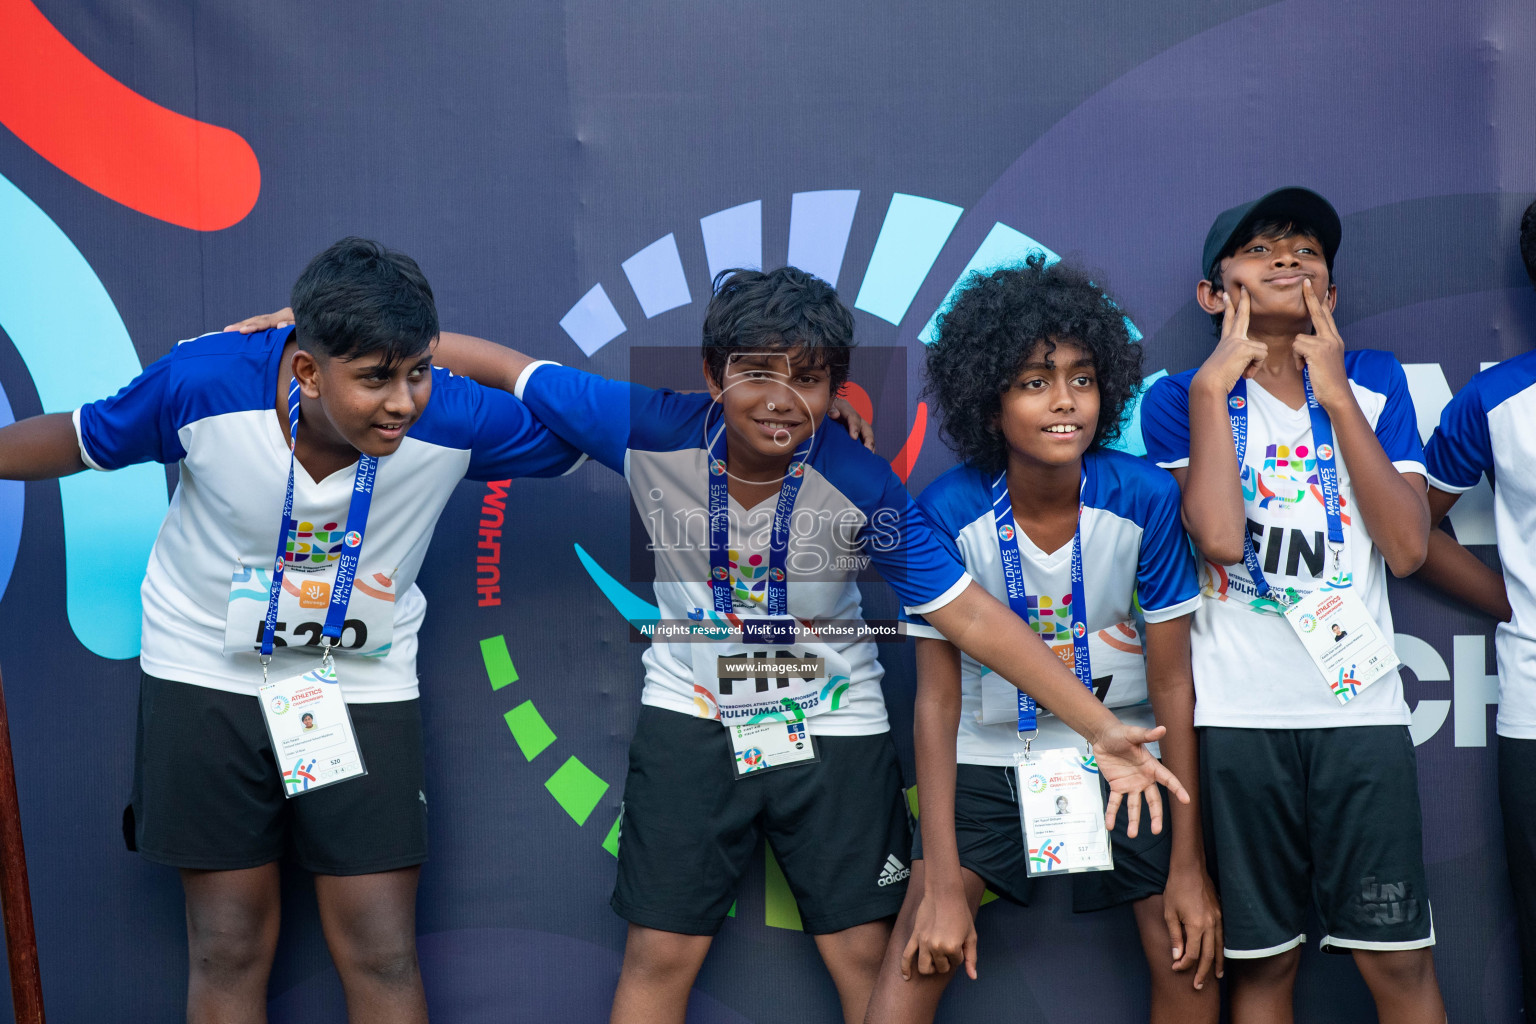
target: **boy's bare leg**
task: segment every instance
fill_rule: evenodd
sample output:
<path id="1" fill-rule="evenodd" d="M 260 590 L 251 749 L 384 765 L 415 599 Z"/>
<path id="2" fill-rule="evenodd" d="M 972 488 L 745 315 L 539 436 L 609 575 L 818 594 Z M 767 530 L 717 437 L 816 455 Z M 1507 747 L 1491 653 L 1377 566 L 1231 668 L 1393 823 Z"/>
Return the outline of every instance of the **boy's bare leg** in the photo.
<path id="1" fill-rule="evenodd" d="M 1226 972 L 1231 994 L 1231 1012 L 1233 1024 L 1292 1024 L 1294 984 L 1301 954 L 1300 948 L 1296 947 L 1274 956 L 1254 959 L 1226 959 Z"/>
<path id="2" fill-rule="evenodd" d="M 1164 918 L 1163 895 L 1155 895 L 1135 902 L 1132 907 L 1150 974 L 1150 1024 L 1214 1024 L 1218 1021 L 1220 1008 L 1219 985 L 1213 973 L 1207 975 L 1202 989 L 1196 990 L 1193 986 L 1196 968 L 1173 972 L 1168 927 Z"/>
<path id="3" fill-rule="evenodd" d="M 836 932 L 814 936 L 818 949 L 838 991 L 846 1024 L 860 1024 L 865 1018 L 866 1011 L 892 931 L 892 920 L 888 918 L 859 925 Z"/>
<path id="4" fill-rule="evenodd" d="M 918 972 L 915 959 L 909 980 L 903 980 L 900 970 L 902 954 L 912 934 L 924 889 L 924 860 L 913 861 L 907 895 L 884 953 L 874 991 L 870 997 L 864 1024 L 931 1024 L 945 988 L 956 973 L 963 973 L 963 961 L 949 972 L 924 975 Z M 978 874 L 962 866 L 961 874 L 967 900 L 972 916 L 978 911 L 985 884 Z"/>
<path id="5" fill-rule="evenodd" d="M 352 876 L 315 875 L 315 886 L 323 932 L 345 992 L 349 1020 L 355 1024 L 426 1024 L 427 1009 L 415 944 L 415 906 L 420 867 Z"/>
<path id="6" fill-rule="evenodd" d="M 180 871 L 185 893 L 189 947 L 188 1024 L 263 1024 L 267 1019 L 267 986 L 278 939 L 280 911 L 280 869 L 276 862 L 250 869 L 219 871 Z"/>
<path id="7" fill-rule="evenodd" d="M 689 994 L 714 937 L 667 932 L 630 923 L 621 972 L 613 1003 L 610 1024 L 683 1024 Z"/>
<path id="8" fill-rule="evenodd" d="M 1435 974 L 1432 950 L 1427 948 L 1385 951 L 1367 950 L 1352 950 L 1356 965 L 1371 991 L 1377 1007 L 1379 1020 L 1409 1024 L 1444 1024 L 1447 1016 Z"/>

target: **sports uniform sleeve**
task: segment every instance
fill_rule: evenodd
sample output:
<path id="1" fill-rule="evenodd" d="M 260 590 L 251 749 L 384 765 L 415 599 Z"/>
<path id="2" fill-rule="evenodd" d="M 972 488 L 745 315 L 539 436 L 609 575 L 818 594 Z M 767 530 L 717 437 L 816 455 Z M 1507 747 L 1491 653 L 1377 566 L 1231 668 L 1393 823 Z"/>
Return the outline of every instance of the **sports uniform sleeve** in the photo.
<path id="1" fill-rule="evenodd" d="M 534 417 L 522 402 L 504 391 L 486 387 L 465 379 L 472 425 L 470 459 L 466 477 L 475 480 L 491 480 L 518 477 L 555 477 L 571 472 L 586 459 L 582 453 Z"/>
<path id="2" fill-rule="evenodd" d="M 1142 530 L 1137 573 L 1137 594 L 1146 622 L 1160 622 L 1191 614 L 1197 609 L 1201 598 L 1193 552 L 1181 519 L 1180 493 L 1176 484 L 1166 477 L 1149 502 Z"/>
<path id="3" fill-rule="evenodd" d="M 939 507 L 927 499 L 933 489 L 932 484 L 917 501 L 918 510 L 928 526 L 929 532 L 940 548 L 958 565 L 963 566 L 964 560 L 955 538 L 955 532 Z M 904 605 L 899 612 L 899 618 L 907 635 L 937 639 L 946 639 L 942 633 L 927 623 L 922 615 L 911 611 Z M 943 605 L 937 604 L 928 606 L 928 610 Z"/>
<path id="4" fill-rule="evenodd" d="M 550 362 L 536 362 L 526 368 L 516 384 L 515 394 L 539 420 L 572 445 L 609 468 L 624 473 L 626 451 L 642 443 L 648 431 L 677 419 L 677 394 L 614 380 Z"/>
<path id="5" fill-rule="evenodd" d="M 940 608 L 954 600 L 972 581 L 952 547 L 946 547 L 939 531 L 933 528 L 919 506 L 893 472 L 885 466 L 886 479 L 875 507 L 862 509 L 868 517 L 863 531 L 872 561 L 897 594 L 906 616 L 918 616 Z"/>
<path id="6" fill-rule="evenodd" d="M 1475 378 L 1444 407 L 1440 421 L 1424 450 L 1428 478 L 1431 486 L 1449 493 L 1463 493 L 1476 485 L 1485 473 L 1493 468 L 1493 460 L 1488 414 Z"/>
<path id="7" fill-rule="evenodd" d="M 1387 456 L 1399 472 L 1427 475 L 1424 459 L 1424 453 L 1419 440 L 1416 415 L 1405 374 L 1400 363 L 1392 356 L 1381 353 L 1384 363 L 1385 404 L 1375 426 L 1375 432 Z"/>
<path id="8" fill-rule="evenodd" d="M 98 470 L 113 470 L 144 462 L 176 463 L 187 454 L 178 435 L 176 411 L 179 404 L 174 385 L 174 350 L 157 360 L 114 396 L 81 406 L 73 416 L 82 458 L 87 465 Z"/>
<path id="9" fill-rule="evenodd" d="M 1141 427 L 1148 458 L 1164 470 L 1188 466 L 1190 455 L 1190 435 L 1187 385 L 1176 377 L 1163 377 L 1153 383 L 1145 395 L 1140 406 Z"/>

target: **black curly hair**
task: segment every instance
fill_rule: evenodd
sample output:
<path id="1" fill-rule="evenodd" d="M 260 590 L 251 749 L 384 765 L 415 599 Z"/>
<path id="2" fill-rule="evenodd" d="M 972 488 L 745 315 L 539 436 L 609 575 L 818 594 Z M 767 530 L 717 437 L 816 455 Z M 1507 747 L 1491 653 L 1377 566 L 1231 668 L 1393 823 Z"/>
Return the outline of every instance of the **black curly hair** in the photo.
<path id="1" fill-rule="evenodd" d="M 714 278 L 712 296 L 705 312 L 701 347 L 711 379 L 721 384 L 731 354 L 744 350 L 802 348 L 811 366 L 827 368 L 834 396 L 849 378 L 855 319 L 830 284 L 794 266 L 784 266 L 768 272 L 738 268 L 722 270 Z"/>
<path id="2" fill-rule="evenodd" d="M 1065 262 L 1050 263 L 1037 251 L 1022 265 L 971 274 L 954 300 L 938 317 L 935 342 L 927 349 L 925 394 L 934 396 L 942 415 L 942 437 L 961 459 L 991 473 L 1002 471 L 1007 462 L 1007 445 L 998 423 L 1002 395 L 1036 347 L 1044 343 L 1048 355 L 1058 343 L 1072 342 L 1090 352 L 1100 395 L 1100 413 L 1090 450 L 1100 449 L 1120 437 L 1126 405 L 1141 386 L 1142 346 L 1131 341 L 1125 313 L 1085 269 Z"/>

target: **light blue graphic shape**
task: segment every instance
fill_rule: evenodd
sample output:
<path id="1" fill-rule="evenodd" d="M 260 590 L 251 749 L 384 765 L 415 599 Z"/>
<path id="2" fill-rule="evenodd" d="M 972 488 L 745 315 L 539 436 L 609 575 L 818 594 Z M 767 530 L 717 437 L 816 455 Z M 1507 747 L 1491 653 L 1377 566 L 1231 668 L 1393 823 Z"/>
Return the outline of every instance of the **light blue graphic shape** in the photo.
<path id="1" fill-rule="evenodd" d="M 1120 437 L 1108 447 L 1138 456 L 1146 456 L 1146 450 L 1141 427 L 1140 404 L 1146 392 L 1158 379 L 1168 376 L 1167 369 L 1161 369 L 1143 379 L 1140 387 L 1127 402 L 1122 420 L 1124 425 Z"/>
<path id="2" fill-rule="evenodd" d="M 561 327 L 588 357 L 593 354 L 626 330 L 625 324 L 600 283 L 595 285 L 577 301 L 559 322 Z"/>
<path id="3" fill-rule="evenodd" d="M 0 598 L 5 594 L 19 548 L 24 514 L 25 483 L 19 481 L 0 481 Z M 0 428 L 14 422 L 14 415 L 3 387 L 0 385 Z"/>
<path id="4" fill-rule="evenodd" d="M 116 391 L 142 370 L 123 322 L 95 272 L 60 228 L 12 183 L 0 175 L 0 322 L 27 366 L 45 412 L 66 412 Z M 112 660 L 136 657 L 140 648 L 140 587 L 150 551 L 168 505 L 164 469 L 149 463 L 110 473 L 88 471 L 59 481 L 65 540 L 65 568 L 68 620 L 80 642 L 95 654 Z"/>
<path id="5" fill-rule="evenodd" d="M 963 211 L 961 207 L 928 198 L 897 193 L 892 198 L 854 306 L 898 326 Z"/>
<path id="6" fill-rule="evenodd" d="M 1031 253 L 1039 252 L 1045 255 L 1048 263 L 1055 263 L 1060 257 L 1047 247 L 1025 234 L 1000 222 L 996 222 L 958 277 L 943 301 L 919 334 L 919 339 L 925 344 L 931 344 L 935 339 L 935 328 L 937 317 L 950 306 L 969 275 L 976 270 L 989 271 L 1009 266 L 1022 265 Z"/>
<path id="7" fill-rule="evenodd" d="M 704 217 L 700 221 L 711 281 L 723 270 L 737 268 L 762 270 L 762 202 L 758 200 L 732 207 Z"/>
<path id="8" fill-rule="evenodd" d="M 670 233 L 640 250 L 622 263 L 622 267 L 637 298 L 648 319 L 668 310 L 691 303 L 691 299 L 674 234 Z"/>
<path id="9" fill-rule="evenodd" d="M 573 545 L 579 560 L 595 584 L 620 614 L 634 626 L 644 622 L 656 622 L 660 617 L 659 608 L 631 592 L 608 573 L 578 543 Z"/>
<path id="10" fill-rule="evenodd" d="M 859 197 L 859 190 L 824 190 L 793 193 L 792 199 L 788 254 L 788 263 L 818 277 L 836 287 Z"/>

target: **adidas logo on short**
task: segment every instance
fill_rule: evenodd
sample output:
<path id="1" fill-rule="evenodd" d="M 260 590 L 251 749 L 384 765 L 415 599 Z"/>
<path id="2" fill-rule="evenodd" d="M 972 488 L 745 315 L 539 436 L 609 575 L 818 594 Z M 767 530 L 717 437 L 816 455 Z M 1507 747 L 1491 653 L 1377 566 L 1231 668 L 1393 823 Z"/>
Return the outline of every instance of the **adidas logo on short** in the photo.
<path id="1" fill-rule="evenodd" d="M 897 883 L 908 878 L 911 870 L 893 855 L 888 855 L 878 879 L 878 885 L 885 886 Z"/>

